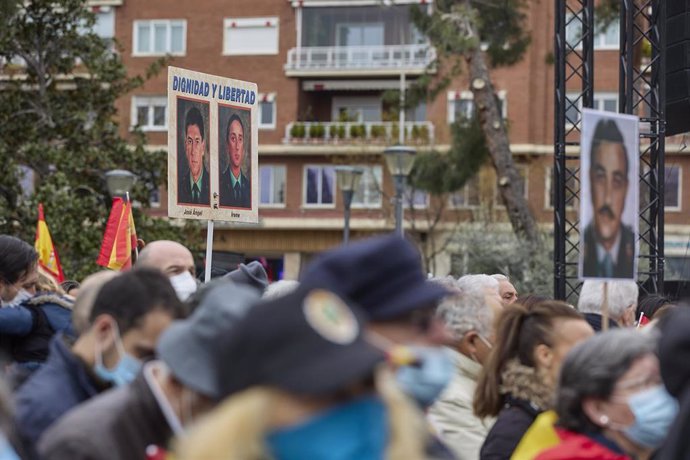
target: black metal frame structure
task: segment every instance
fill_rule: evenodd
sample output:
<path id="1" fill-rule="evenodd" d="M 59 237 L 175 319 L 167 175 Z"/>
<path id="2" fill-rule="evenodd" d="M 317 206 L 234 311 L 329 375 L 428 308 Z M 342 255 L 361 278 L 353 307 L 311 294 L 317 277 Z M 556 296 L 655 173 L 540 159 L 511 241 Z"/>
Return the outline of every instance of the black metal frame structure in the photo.
<path id="1" fill-rule="evenodd" d="M 666 11 L 665 0 L 620 0 L 620 57 L 619 112 L 640 115 L 640 188 L 641 194 L 639 237 L 640 245 L 638 279 L 644 292 L 663 292 L 664 254 L 664 211 L 665 43 Z M 592 108 L 594 101 L 594 40 L 597 33 L 594 17 L 594 0 L 555 0 L 555 150 L 553 176 L 554 194 L 554 297 L 571 301 L 579 292 L 580 284 L 577 274 L 579 231 L 578 213 L 580 189 L 579 176 L 579 154 L 581 119 L 581 108 Z M 651 48 L 651 57 L 645 58 L 637 54 L 646 40 Z M 571 27 L 578 32 L 577 37 L 567 37 L 566 29 Z"/>

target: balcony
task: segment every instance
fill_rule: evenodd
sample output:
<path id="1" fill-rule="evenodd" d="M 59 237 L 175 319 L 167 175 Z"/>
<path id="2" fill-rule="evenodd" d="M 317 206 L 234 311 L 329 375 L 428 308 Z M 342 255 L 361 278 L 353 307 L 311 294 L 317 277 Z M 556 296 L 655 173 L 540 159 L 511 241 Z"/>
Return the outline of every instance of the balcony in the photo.
<path id="1" fill-rule="evenodd" d="M 422 74 L 425 70 L 436 58 L 436 50 L 425 43 L 421 45 L 390 45 L 368 46 L 333 46 L 292 48 L 288 53 L 287 62 L 284 67 L 287 75 L 296 77 L 307 76 L 344 76 L 377 75 L 385 76 L 398 75 L 402 72 L 412 75 Z"/>
<path id="2" fill-rule="evenodd" d="M 387 145 L 398 142 L 399 136 L 399 122 L 290 122 L 286 127 L 284 143 L 289 144 L 326 144 L 337 145 L 374 144 Z M 434 145 L 434 124 L 428 121 L 421 122 L 405 122 L 405 143 L 415 145 Z"/>

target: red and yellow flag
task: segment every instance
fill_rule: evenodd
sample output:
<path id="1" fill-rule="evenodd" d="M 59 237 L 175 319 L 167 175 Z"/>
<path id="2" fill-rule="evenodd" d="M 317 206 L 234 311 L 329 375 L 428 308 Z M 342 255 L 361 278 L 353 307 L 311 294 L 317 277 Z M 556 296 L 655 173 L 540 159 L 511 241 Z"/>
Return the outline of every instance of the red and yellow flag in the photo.
<path id="1" fill-rule="evenodd" d="M 113 270 L 121 271 L 131 268 L 132 262 L 132 250 L 136 248 L 137 240 L 131 206 L 131 202 L 125 201 L 119 197 L 115 197 L 109 218 L 107 222 L 100 253 L 97 260 L 97 264 Z"/>
<path id="2" fill-rule="evenodd" d="M 39 256 L 38 262 L 40 267 L 48 272 L 59 282 L 64 281 L 64 276 L 57 252 L 53 244 L 51 236 L 44 216 L 43 205 L 39 202 L 38 209 L 38 218 L 35 242 L 35 248 Z"/>

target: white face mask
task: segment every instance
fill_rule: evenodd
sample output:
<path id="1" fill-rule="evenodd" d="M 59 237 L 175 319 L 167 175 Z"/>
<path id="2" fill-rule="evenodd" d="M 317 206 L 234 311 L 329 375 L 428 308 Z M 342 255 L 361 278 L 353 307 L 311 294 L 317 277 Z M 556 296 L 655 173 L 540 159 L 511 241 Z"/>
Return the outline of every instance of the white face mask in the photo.
<path id="1" fill-rule="evenodd" d="M 2 300 L 2 308 L 9 307 L 15 307 L 17 306 L 26 300 L 30 299 L 33 296 L 24 288 L 20 289 L 12 300 L 6 302 L 6 301 Z"/>
<path id="2" fill-rule="evenodd" d="M 186 301 L 192 293 L 193 294 L 197 289 L 197 284 L 195 280 L 189 272 L 186 271 L 179 274 L 169 278 L 172 285 L 178 297 L 182 301 Z"/>

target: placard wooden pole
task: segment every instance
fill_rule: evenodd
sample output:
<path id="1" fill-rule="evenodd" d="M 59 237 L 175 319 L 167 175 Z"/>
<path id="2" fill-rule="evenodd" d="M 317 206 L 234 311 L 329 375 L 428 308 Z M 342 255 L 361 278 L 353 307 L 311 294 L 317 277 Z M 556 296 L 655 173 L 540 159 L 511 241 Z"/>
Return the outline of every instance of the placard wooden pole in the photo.
<path id="1" fill-rule="evenodd" d="M 204 282 L 209 282 L 211 278 L 212 263 L 212 259 L 214 226 L 214 220 L 208 220 L 207 229 L 207 243 L 206 250 L 204 278 Z"/>
<path id="2" fill-rule="evenodd" d="M 602 314 L 602 331 L 608 331 L 609 327 L 609 317 L 608 294 L 608 282 L 603 282 L 603 291 Z"/>

